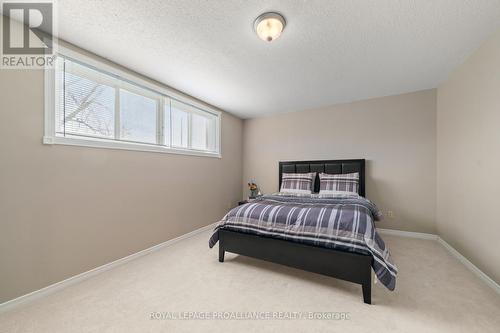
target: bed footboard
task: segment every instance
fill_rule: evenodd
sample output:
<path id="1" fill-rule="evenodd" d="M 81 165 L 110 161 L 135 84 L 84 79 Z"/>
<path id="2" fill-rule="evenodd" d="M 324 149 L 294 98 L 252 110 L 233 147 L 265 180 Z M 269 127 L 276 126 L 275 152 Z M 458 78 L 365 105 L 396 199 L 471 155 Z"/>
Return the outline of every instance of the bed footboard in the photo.
<path id="1" fill-rule="evenodd" d="M 287 241 L 221 229 L 219 231 L 219 261 L 223 263 L 225 251 L 247 256 L 296 268 L 344 280 L 362 285 L 362 291 L 364 303 L 371 304 L 371 267 L 373 258 L 369 255 L 359 254 L 318 247 Z"/>

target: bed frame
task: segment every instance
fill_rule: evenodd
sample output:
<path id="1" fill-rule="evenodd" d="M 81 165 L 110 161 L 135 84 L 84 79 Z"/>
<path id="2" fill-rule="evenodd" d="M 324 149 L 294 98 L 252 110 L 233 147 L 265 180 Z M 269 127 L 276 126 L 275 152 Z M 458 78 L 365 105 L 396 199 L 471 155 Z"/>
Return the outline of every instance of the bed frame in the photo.
<path id="1" fill-rule="evenodd" d="M 362 290 L 364 303 L 371 304 L 371 285 L 372 281 L 371 274 L 372 256 L 308 245 L 283 240 L 220 229 L 219 234 L 219 261 L 223 263 L 225 251 L 268 261 L 304 270 L 329 276 L 359 284 L 362 286 Z M 282 173 L 300 173 L 313 172 L 335 174 L 341 174 L 359 172 L 360 176 L 359 194 L 365 197 L 365 159 L 357 159 L 353 160 L 335 160 L 279 162 L 279 184 L 281 188 Z M 319 192 L 319 175 L 315 180 L 315 192 Z"/>

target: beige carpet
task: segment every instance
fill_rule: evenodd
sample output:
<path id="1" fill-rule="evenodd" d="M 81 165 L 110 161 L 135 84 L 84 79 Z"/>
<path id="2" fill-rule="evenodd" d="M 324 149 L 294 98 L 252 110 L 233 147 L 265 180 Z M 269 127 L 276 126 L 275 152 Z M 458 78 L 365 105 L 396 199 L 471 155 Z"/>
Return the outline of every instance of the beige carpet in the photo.
<path id="1" fill-rule="evenodd" d="M 434 241 L 384 236 L 400 269 L 396 292 L 389 292 L 379 284 L 373 285 L 373 305 L 364 305 L 360 286 L 318 275 L 226 253 L 226 263 L 217 262 L 217 249 L 209 250 L 207 244 L 210 233 L 206 232 L 121 266 L 44 298 L 0 314 L 0 332 L 237 332 L 426 332 L 500 332 L 500 297 Z M 150 320 L 151 312 L 165 313 L 170 311 L 243 312 L 316 312 L 341 312 L 349 314 L 346 320 Z"/>

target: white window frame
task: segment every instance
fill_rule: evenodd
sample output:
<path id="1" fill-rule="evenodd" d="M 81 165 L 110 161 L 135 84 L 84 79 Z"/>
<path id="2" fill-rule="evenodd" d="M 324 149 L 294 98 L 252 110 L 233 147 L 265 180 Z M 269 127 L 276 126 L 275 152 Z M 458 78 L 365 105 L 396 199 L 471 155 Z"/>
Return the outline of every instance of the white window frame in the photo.
<path id="1" fill-rule="evenodd" d="M 56 135 L 55 130 L 55 125 L 56 111 L 58 108 L 58 99 L 56 96 L 56 67 L 44 69 L 45 120 L 43 143 L 49 145 L 63 145 L 80 146 L 98 148 L 117 149 L 152 152 L 201 156 L 214 157 L 221 158 L 221 124 L 222 112 L 181 94 L 172 89 L 155 84 L 112 66 L 90 57 L 62 46 L 58 44 L 58 53 L 71 60 L 74 60 L 99 71 L 125 81 L 130 84 L 153 91 L 153 92 L 164 96 L 158 106 L 157 119 L 157 126 L 164 126 L 163 117 L 164 113 L 163 108 L 165 100 L 173 99 L 190 105 L 204 112 L 210 113 L 216 116 L 216 140 L 215 144 L 216 150 L 213 152 L 153 144 L 130 142 L 96 138 L 74 137 L 67 137 Z M 164 134 L 164 130 L 157 131 L 157 135 Z M 159 142 L 163 142 L 163 138 L 158 138 Z"/>

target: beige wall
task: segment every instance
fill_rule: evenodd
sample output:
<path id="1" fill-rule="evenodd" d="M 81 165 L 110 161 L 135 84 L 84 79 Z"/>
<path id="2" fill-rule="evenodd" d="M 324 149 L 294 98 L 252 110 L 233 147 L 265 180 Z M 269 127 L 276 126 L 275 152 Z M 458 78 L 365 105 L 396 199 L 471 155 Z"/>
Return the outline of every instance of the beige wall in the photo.
<path id="1" fill-rule="evenodd" d="M 386 214 L 388 210 L 394 211 L 395 217 L 379 223 L 380 227 L 411 231 L 435 233 L 436 179 L 435 169 L 436 161 L 436 94 L 435 89 L 408 94 L 381 98 L 329 107 L 324 109 L 283 114 L 244 121 L 244 165 L 243 194 L 247 195 L 246 183 L 248 179 L 254 178 L 265 193 L 277 192 L 278 188 L 278 162 L 289 160 L 340 159 L 361 158 L 367 159 L 367 197 L 378 205 Z"/>
<path id="2" fill-rule="evenodd" d="M 438 197 L 437 226 L 439 235 L 493 279 L 500 283 L 500 217 L 498 208 L 500 197 L 500 29 L 440 86 L 438 90 L 437 130 L 437 188 Z"/>
<path id="3" fill-rule="evenodd" d="M 367 196 L 385 212 L 393 210 L 395 216 L 379 223 L 379 227 L 421 232 L 437 233 L 496 281 L 500 281 L 500 258 L 497 243 L 500 232 L 500 220 L 496 214 L 496 199 L 500 197 L 500 130 L 500 30 L 438 89 L 419 92 L 333 106 L 326 108 L 259 118 L 243 121 L 224 112 L 222 122 L 222 159 L 130 151 L 43 145 L 43 72 L 30 70 L 0 70 L 0 303 L 170 239 L 216 221 L 242 197 L 241 184 L 243 178 L 243 196 L 247 195 L 246 181 L 255 178 L 265 193 L 276 192 L 278 185 L 278 162 L 285 160 L 367 158 Z"/>
<path id="4" fill-rule="evenodd" d="M 222 117 L 222 159 L 157 153 L 62 146 L 42 145 L 44 109 L 43 72 L 31 70 L 0 70 L 0 303 L 141 250 L 217 221 L 223 216 L 229 206 L 235 205 L 241 197 L 242 159 L 242 121 L 226 113 Z"/>

